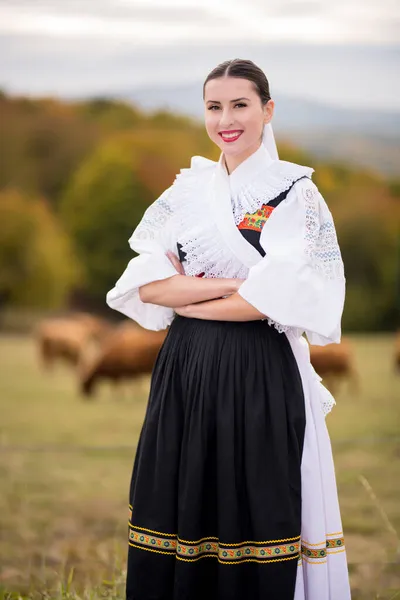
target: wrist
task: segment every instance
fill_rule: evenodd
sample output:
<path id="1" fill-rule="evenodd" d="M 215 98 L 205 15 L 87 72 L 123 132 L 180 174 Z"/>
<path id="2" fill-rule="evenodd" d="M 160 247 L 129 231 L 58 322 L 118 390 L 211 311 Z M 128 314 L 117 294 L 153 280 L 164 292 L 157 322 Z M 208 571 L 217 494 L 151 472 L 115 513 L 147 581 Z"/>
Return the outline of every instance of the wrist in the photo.
<path id="1" fill-rule="evenodd" d="M 229 295 L 237 292 L 239 289 L 241 285 L 242 281 L 238 279 L 230 279 L 228 285 L 229 288 L 228 293 Z"/>

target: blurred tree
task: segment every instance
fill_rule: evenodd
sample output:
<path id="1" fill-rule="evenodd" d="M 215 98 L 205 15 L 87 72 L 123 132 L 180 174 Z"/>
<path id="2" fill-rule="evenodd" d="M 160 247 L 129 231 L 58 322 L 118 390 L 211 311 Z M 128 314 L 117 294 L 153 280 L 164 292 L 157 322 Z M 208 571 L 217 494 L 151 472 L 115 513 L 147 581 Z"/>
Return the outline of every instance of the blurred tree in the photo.
<path id="1" fill-rule="evenodd" d="M 168 111 L 169 110 L 159 110 L 147 116 L 147 125 L 154 128 L 161 129 L 172 129 L 176 130 L 181 129 L 187 130 L 191 128 L 198 130 L 200 126 L 199 122 L 193 118 Z"/>
<path id="2" fill-rule="evenodd" d="M 144 211 L 152 199 L 152 195 L 146 186 L 141 183 L 133 170 L 132 157 L 123 146 L 116 144 L 105 144 L 83 163 L 74 176 L 63 198 L 61 205 L 61 214 L 66 226 L 76 245 L 77 251 L 83 267 L 85 276 L 84 286 L 89 298 L 97 300 L 104 305 L 106 292 L 112 287 L 132 256 L 128 241 L 133 229 L 142 217 Z"/>
<path id="3" fill-rule="evenodd" d="M 303 165 L 310 166 L 315 163 L 315 162 L 308 152 L 291 143 L 288 139 L 277 139 L 277 143 L 279 154 L 279 159 Z"/>
<path id="4" fill-rule="evenodd" d="M 368 214 L 360 215 L 342 223 L 339 232 L 339 237 L 345 268 L 347 284 L 346 301 L 343 322 L 343 328 L 353 330 L 380 330 L 391 329 L 395 328 L 397 295 L 397 257 L 398 233 L 393 225 L 389 223 L 378 213 L 374 215 Z"/>
<path id="5" fill-rule="evenodd" d="M 17 191 L 0 191 L 0 305 L 22 305 L 34 307 L 56 307 L 64 304 L 72 285 L 79 281 L 79 268 L 73 254 L 69 240 L 44 200 L 24 195 Z"/>
<path id="6" fill-rule="evenodd" d="M 124 130 L 135 127 L 143 120 L 143 113 L 137 109 L 132 105 L 125 102 L 104 97 L 96 97 L 81 103 L 74 103 L 77 114 L 82 115 L 88 121 L 92 121 L 112 131 Z"/>
<path id="7" fill-rule="evenodd" d="M 207 142 L 200 136 L 204 134 L 199 130 L 179 131 L 169 130 L 162 133 L 157 129 L 141 129 L 134 133 L 118 135 L 106 142 L 87 159 L 76 173 L 61 202 L 61 215 L 74 242 L 85 270 L 85 288 L 89 298 L 94 299 L 103 305 L 106 292 L 112 287 L 133 255 L 128 245 L 128 239 L 141 219 L 146 208 L 168 187 L 173 183 L 176 174 L 182 166 L 189 166 L 190 158 L 199 147 L 207 148 Z"/>
<path id="8" fill-rule="evenodd" d="M 58 197 L 65 187 L 73 172 L 98 140 L 100 135 L 95 126 L 78 116 L 70 106 L 51 100 L 9 99 L 0 96 L 1 127 L 0 166 L 0 188 L 17 188 L 34 196 L 43 194 L 56 207 Z"/>
<path id="9" fill-rule="evenodd" d="M 162 130 L 152 127 L 144 127 L 136 131 L 115 136 L 109 143 L 117 145 L 124 149 L 125 153 L 131 157 L 132 167 L 142 183 L 152 191 L 153 199 L 158 196 L 173 183 L 176 175 L 183 168 L 189 168 L 191 157 L 195 155 L 201 155 L 217 161 L 220 153 L 208 137 L 203 128 L 197 127 L 182 129 L 167 128 Z"/>
<path id="10" fill-rule="evenodd" d="M 400 179 L 394 179 L 389 181 L 389 188 L 391 193 L 395 198 L 399 199 L 400 197 Z"/>

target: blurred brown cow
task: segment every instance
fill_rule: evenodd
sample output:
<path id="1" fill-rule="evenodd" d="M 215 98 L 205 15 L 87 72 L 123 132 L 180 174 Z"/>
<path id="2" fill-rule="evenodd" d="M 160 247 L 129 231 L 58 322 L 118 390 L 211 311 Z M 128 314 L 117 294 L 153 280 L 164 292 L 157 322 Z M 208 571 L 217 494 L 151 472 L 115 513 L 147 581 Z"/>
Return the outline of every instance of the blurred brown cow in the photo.
<path id="1" fill-rule="evenodd" d="M 110 380 L 115 383 L 125 379 L 132 379 L 142 375 L 151 373 L 155 360 L 168 331 L 151 331 L 145 330 L 130 322 L 126 322 L 119 326 L 105 341 L 101 347 L 97 356 L 86 364 L 83 364 L 80 370 L 80 389 L 84 395 L 89 396 L 93 394 L 95 385 L 101 380 Z"/>
<path id="2" fill-rule="evenodd" d="M 358 392 L 359 388 L 359 378 L 355 363 L 354 351 L 350 343 L 346 338 L 342 338 L 341 344 L 330 344 L 326 346 L 310 346 L 310 354 L 311 362 L 316 372 L 322 377 L 323 381 L 333 394 L 337 389 L 337 386 L 340 380 L 347 379 L 352 385 L 353 392 Z"/>
<path id="3" fill-rule="evenodd" d="M 398 331 L 395 338 L 395 367 L 399 373 L 400 371 L 400 331 Z"/>
<path id="4" fill-rule="evenodd" d="M 39 326 L 36 332 L 36 338 L 39 349 L 39 354 L 43 365 L 47 368 L 52 367 L 56 361 L 60 361 L 65 362 L 71 365 L 75 366 L 79 363 L 81 355 L 85 350 L 89 343 L 100 341 L 109 331 L 110 325 L 104 320 L 89 314 L 82 313 L 78 313 L 67 317 L 50 318 L 43 321 Z"/>

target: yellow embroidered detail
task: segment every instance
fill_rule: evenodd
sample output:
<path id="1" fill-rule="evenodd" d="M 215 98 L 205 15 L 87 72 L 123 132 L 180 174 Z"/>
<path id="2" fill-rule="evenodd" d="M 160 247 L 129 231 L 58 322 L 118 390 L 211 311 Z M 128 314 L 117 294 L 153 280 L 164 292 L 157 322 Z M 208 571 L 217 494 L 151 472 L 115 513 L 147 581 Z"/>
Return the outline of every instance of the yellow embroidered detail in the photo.
<path id="1" fill-rule="evenodd" d="M 333 537 L 342 534 L 341 532 L 327 534 L 325 542 L 312 543 L 305 540 L 300 540 L 300 536 L 264 541 L 246 541 L 235 543 L 222 543 L 217 536 L 208 536 L 195 540 L 185 540 L 174 534 L 161 532 L 147 528 L 134 526 L 129 519 L 130 532 L 129 537 L 129 544 L 136 548 L 167 555 L 174 555 L 177 559 L 189 562 L 206 557 L 213 557 L 223 564 L 234 564 L 253 561 L 261 563 L 274 561 L 290 560 L 297 557 L 299 566 L 303 560 L 310 564 L 326 564 L 328 555 L 344 552 L 344 537 Z"/>
<path id="2" fill-rule="evenodd" d="M 264 545 L 265 544 L 269 544 L 299 540 L 300 540 L 300 536 L 294 536 L 296 537 L 280 539 L 264 541 L 245 541 L 237 543 L 225 543 L 222 545 L 230 547 L 235 547 L 247 544 L 253 545 L 260 544 Z M 218 540 L 218 537 L 211 537 L 201 538 L 200 540 L 192 541 L 184 540 L 178 537 L 178 541 L 183 542 L 181 543 L 195 544 L 205 540 Z"/>
<path id="3" fill-rule="evenodd" d="M 165 554 L 172 554 L 189 561 L 198 559 L 205 556 L 213 556 L 221 562 L 237 563 L 245 561 L 268 562 L 280 559 L 299 558 L 300 554 L 300 536 L 296 536 L 295 541 L 284 543 L 246 542 L 231 544 L 222 543 L 216 538 L 202 538 L 201 542 L 197 541 L 184 542 L 172 534 L 160 534 L 146 528 L 137 528 L 130 524 L 129 539 L 130 545 L 144 550 L 148 550 Z"/>
<path id="4" fill-rule="evenodd" d="M 305 557 L 303 555 L 302 560 L 303 560 L 309 564 L 313 565 L 314 566 L 324 564 L 328 563 L 327 562 L 327 560 L 320 561 L 318 562 L 314 562 L 309 560 Z"/>
<path id="5" fill-rule="evenodd" d="M 320 545 L 324 546 L 326 545 L 326 541 L 321 542 L 317 543 L 311 543 L 303 539 L 302 538 L 302 543 L 308 546 L 320 546 Z"/>
<path id="6" fill-rule="evenodd" d="M 182 539 L 178 537 L 177 538 L 179 542 L 186 544 L 197 544 L 202 542 L 203 541 L 210 540 L 210 541 L 214 540 L 218 540 L 218 537 L 212 536 L 208 537 L 205 537 L 201 538 L 198 540 L 190 541 Z"/>
<path id="7" fill-rule="evenodd" d="M 332 538 L 328 539 L 324 542 L 311 544 L 306 542 L 302 539 L 301 551 L 302 549 L 302 554 L 306 556 L 310 559 L 317 559 L 326 558 L 327 554 L 335 553 L 332 551 L 339 548 L 344 550 L 344 537 L 339 537 L 337 538 Z"/>
<path id="8" fill-rule="evenodd" d="M 233 562 L 229 562 L 221 560 L 213 554 L 209 555 L 203 555 L 199 557 L 192 559 L 188 559 L 177 556 L 175 557 L 179 560 L 187 562 L 193 562 L 202 558 L 207 557 L 212 557 L 217 558 L 218 562 L 225 565 L 239 564 L 247 562 L 255 562 L 260 564 L 264 564 L 267 562 L 274 563 L 279 562 L 296 559 L 299 557 L 295 556 L 281 558 L 277 558 L 272 561 L 259 560 L 251 558 L 249 559 L 237 560 Z"/>
<path id="9" fill-rule="evenodd" d="M 176 539 L 176 534 L 171 534 L 163 532 L 160 532 L 142 527 L 134 526 L 129 520 L 129 526 L 132 528 L 134 528 L 151 533 L 162 536 L 175 537 Z"/>
<path id="10" fill-rule="evenodd" d="M 144 550 L 161 554 L 168 555 L 168 554 L 171 555 L 171 553 L 151 548 L 143 548 L 142 546 L 134 544 L 131 542 L 129 542 L 129 545 L 138 549 Z"/>
<path id="11" fill-rule="evenodd" d="M 184 544 L 197 544 L 207 540 L 214 540 L 218 541 L 219 538 L 215 536 L 208 536 L 201 538 L 197 540 L 186 540 L 178 537 L 177 534 L 171 534 L 133 525 L 130 519 L 128 522 L 130 527 L 143 531 L 161 536 L 176 537 L 178 541 Z M 262 541 L 256 541 L 248 540 L 237 543 L 224 543 L 223 546 L 234 547 L 249 544 L 253 545 L 260 544 L 270 544 L 300 540 L 300 536 L 294 536 L 296 537 L 278 539 Z"/>

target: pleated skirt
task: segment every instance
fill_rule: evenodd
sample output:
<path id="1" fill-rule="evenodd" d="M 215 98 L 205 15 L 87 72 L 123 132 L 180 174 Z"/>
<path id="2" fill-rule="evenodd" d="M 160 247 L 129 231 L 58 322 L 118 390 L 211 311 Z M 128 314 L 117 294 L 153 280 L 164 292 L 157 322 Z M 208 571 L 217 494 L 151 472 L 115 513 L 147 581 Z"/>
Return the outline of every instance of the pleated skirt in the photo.
<path id="1" fill-rule="evenodd" d="M 305 426 L 304 396 L 298 367 L 287 338 L 265 321 L 241 322 L 204 321 L 177 316 L 172 323 L 153 370 L 148 404 L 134 462 L 130 491 L 129 546 L 126 593 L 129 600 L 293 600 L 300 549 L 301 517 L 301 463 Z"/>

